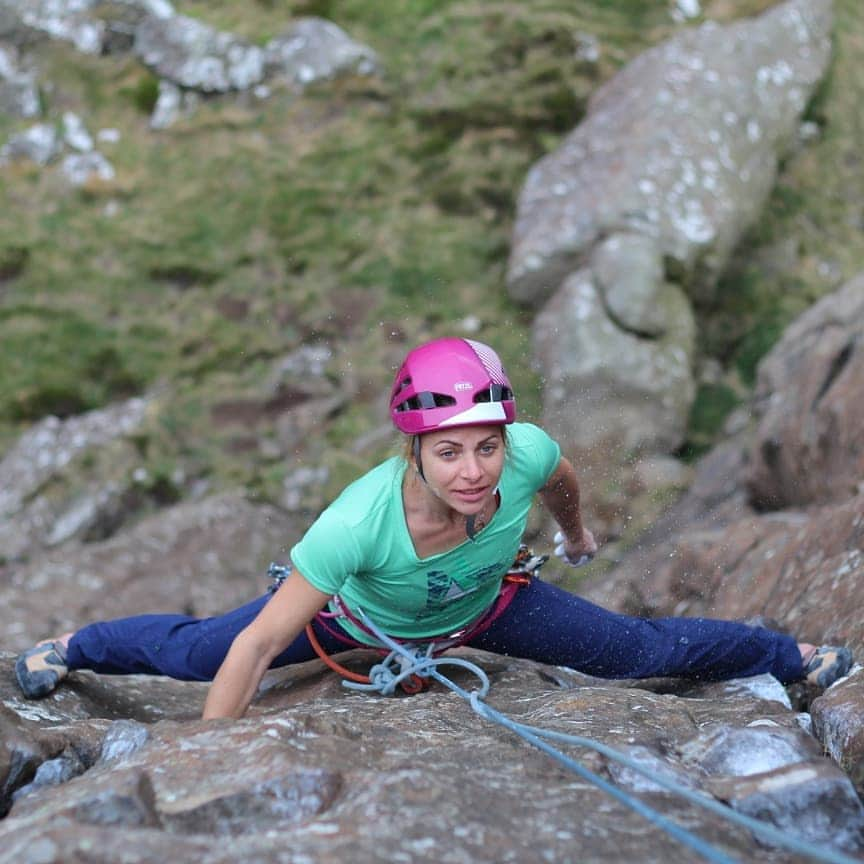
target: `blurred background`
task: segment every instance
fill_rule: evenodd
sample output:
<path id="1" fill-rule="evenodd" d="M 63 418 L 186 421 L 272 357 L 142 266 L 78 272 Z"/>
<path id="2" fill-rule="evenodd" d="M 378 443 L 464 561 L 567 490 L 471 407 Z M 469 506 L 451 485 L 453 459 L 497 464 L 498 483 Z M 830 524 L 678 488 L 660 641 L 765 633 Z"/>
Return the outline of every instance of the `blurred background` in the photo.
<path id="1" fill-rule="evenodd" d="M 8 522 L 0 562 L 15 568 L 48 547 L 104 541 L 164 508 L 230 493 L 296 518 L 295 533 L 348 482 L 395 448 L 386 415 L 387 389 L 398 360 L 413 343 L 444 334 L 473 336 L 497 347 L 515 383 L 521 417 L 546 424 L 586 472 L 586 508 L 605 543 L 627 543 L 689 484 L 694 462 L 736 426 L 753 393 L 758 363 L 797 315 L 860 271 L 864 262 L 864 173 L 861 165 L 864 17 L 858 0 L 780 5 L 758 0 L 536 0 L 526 3 L 461 0 L 255 0 L 83 2 L 72 4 L 0 1 L 0 459 L 0 514 Z M 608 347 L 615 359 L 591 366 L 612 326 Z"/>

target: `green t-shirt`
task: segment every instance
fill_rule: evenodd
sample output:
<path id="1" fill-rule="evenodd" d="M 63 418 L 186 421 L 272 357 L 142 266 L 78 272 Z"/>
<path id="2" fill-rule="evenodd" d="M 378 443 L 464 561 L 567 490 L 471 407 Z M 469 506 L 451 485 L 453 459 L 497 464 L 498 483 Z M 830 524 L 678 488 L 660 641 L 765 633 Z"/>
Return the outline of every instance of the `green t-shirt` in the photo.
<path id="1" fill-rule="evenodd" d="M 390 458 L 354 482 L 322 513 L 291 552 L 292 565 L 319 591 L 339 596 L 352 612 L 361 609 L 385 632 L 396 637 L 418 640 L 459 630 L 482 613 L 496 598 L 502 579 L 516 556 L 535 493 L 546 483 L 560 461 L 560 446 L 541 429 L 531 424 L 516 423 L 508 426 L 505 462 L 499 484 L 500 506 L 488 524 L 472 541 L 467 538 L 455 548 L 422 559 L 417 556 L 407 528 L 402 499 L 402 482 L 407 463 L 400 457 Z M 370 638 L 343 617 L 339 624 L 358 640 L 369 644 Z"/>

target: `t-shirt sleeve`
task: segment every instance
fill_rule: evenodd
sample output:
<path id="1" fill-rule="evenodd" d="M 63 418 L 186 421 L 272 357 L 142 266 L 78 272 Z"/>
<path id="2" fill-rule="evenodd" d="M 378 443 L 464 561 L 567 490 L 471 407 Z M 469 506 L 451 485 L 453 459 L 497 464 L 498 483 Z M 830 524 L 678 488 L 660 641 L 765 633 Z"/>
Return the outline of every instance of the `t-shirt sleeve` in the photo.
<path id="1" fill-rule="evenodd" d="M 518 425 L 517 439 L 519 446 L 523 449 L 531 464 L 532 475 L 535 479 L 537 489 L 543 487 L 557 468 L 561 458 L 560 446 L 551 436 L 538 426 L 530 423 L 522 423 Z"/>
<path id="2" fill-rule="evenodd" d="M 317 589 L 327 594 L 337 594 L 347 578 L 361 569 L 362 557 L 355 537 L 338 512 L 331 507 L 325 510 L 310 527 L 302 538 L 290 551 L 292 565 Z"/>

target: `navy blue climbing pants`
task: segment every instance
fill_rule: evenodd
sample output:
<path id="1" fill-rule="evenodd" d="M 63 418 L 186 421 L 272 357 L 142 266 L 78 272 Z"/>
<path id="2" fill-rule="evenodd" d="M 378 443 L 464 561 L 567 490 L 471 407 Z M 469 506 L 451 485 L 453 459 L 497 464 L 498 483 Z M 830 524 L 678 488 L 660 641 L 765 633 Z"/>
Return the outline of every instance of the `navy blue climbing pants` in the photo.
<path id="1" fill-rule="evenodd" d="M 802 660 L 794 638 L 762 628 L 713 619 L 683 617 L 644 619 L 613 613 L 549 583 L 536 579 L 518 591 L 507 609 L 487 630 L 467 643 L 470 647 L 572 668 L 602 678 L 684 677 L 701 680 L 719 680 L 770 673 L 785 684 L 803 677 Z M 70 639 L 67 655 L 68 667 L 108 674 L 141 673 L 165 675 L 182 680 L 212 680 L 237 634 L 252 621 L 269 598 L 268 594 L 224 615 L 201 619 L 183 615 L 145 615 L 86 625 Z M 304 632 L 272 664 L 277 667 L 305 661 L 316 656 Z M 327 653 L 339 653 L 347 646 L 313 623 L 319 641 Z"/>

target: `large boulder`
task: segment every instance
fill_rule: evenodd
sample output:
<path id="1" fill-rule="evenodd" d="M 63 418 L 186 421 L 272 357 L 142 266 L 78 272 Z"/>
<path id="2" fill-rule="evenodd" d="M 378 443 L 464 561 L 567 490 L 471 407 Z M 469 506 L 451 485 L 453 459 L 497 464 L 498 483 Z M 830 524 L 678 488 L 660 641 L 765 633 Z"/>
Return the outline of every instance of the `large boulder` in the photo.
<path id="1" fill-rule="evenodd" d="M 554 152 L 543 158 L 529 173 L 520 197 L 508 275 L 509 290 L 515 299 L 535 303 L 548 299 L 603 239 L 624 232 L 651 239 L 668 272 L 692 291 L 708 295 L 742 233 L 759 215 L 775 179 L 778 160 L 792 139 L 810 95 L 825 73 L 830 58 L 831 0 L 788 0 L 757 18 L 723 26 L 711 22 L 685 30 L 636 58 L 592 96 L 585 119 Z"/>
<path id="2" fill-rule="evenodd" d="M 793 139 L 808 100 L 829 66 L 831 0 L 790 0 L 759 17 L 723 27 L 713 23 L 685 30 L 635 59 L 594 94 L 584 119 L 559 148 L 532 167 L 520 196 L 508 272 L 508 289 L 516 301 L 541 305 L 532 334 L 534 357 L 545 384 L 543 421 L 587 477 L 586 507 L 601 535 L 614 537 L 651 518 L 673 487 L 636 495 L 640 458 L 674 453 L 684 439 L 694 394 L 695 336 L 690 299 L 710 299 L 718 277 L 742 234 L 757 218 L 773 185 L 779 160 Z"/>
<path id="3" fill-rule="evenodd" d="M 181 15 L 175 15 L 169 18 L 146 17 L 135 31 L 134 50 L 144 63 L 160 76 L 184 87 L 213 93 L 247 89 L 261 82 L 265 73 L 263 48 L 245 42 L 235 35 L 218 30 L 196 19 Z"/>
<path id="4" fill-rule="evenodd" d="M 569 277 L 535 319 L 533 330 L 534 351 L 546 379 L 543 393 L 544 421 L 569 450 L 598 450 L 607 453 L 613 443 L 628 451 L 640 449 L 670 452 L 680 445 L 694 391 L 691 369 L 693 356 L 695 325 L 689 305 L 681 291 L 668 283 L 652 305 L 663 317 L 663 332 L 649 339 L 635 331 L 619 327 L 608 314 L 590 272 L 582 270 Z"/>

